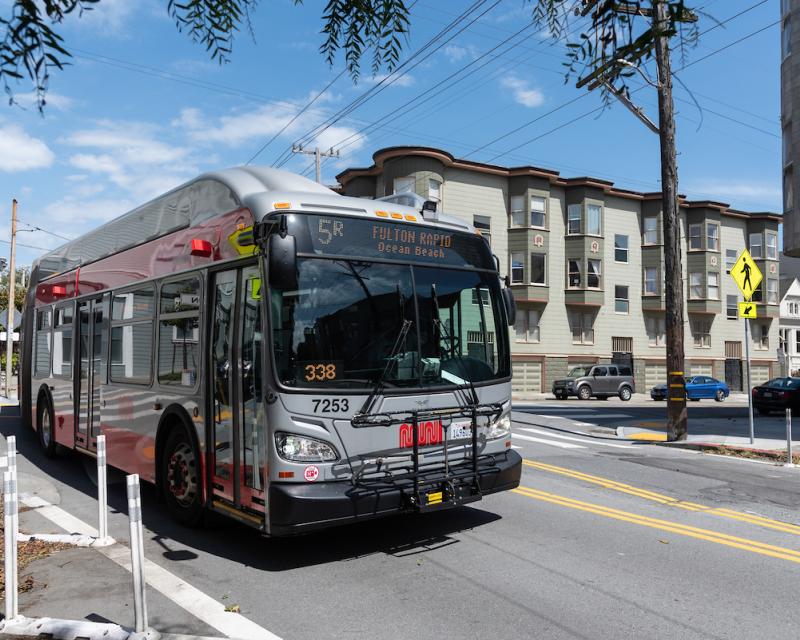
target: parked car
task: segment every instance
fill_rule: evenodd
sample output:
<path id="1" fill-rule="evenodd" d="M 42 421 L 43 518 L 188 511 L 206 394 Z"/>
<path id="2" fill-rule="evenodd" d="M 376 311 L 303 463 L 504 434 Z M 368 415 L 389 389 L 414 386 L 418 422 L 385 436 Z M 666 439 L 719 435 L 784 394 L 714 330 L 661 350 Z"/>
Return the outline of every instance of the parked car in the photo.
<path id="1" fill-rule="evenodd" d="M 783 411 L 787 408 L 791 408 L 793 412 L 800 410 L 800 377 L 781 377 L 772 379 L 761 385 L 754 387 L 752 391 L 753 407 L 762 415 L 768 415 L 773 411 Z"/>
<path id="2" fill-rule="evenodd" d="M 723 382 L 707 376 L 686 376 L 685 381 L 686 396 L 689 400 L 698 401 L 705 398 L 709 399 L 714 398 L 717 402 L 721 402 L 730 395 L 730 388 Z M 651 390 L 650 395 L 653 400 L 666 400 L 668 388 L 666 384 L 654 386 Z"/>
<path id="3" fill-rule="evenodd" d="M 553 381 L 552 392 L 557 399 L 565 399 L 570 396 L 576 396 L 582 400 L 587 400 L 592 397 L 605 398 L 612 396 L 617 396 L 624 401 L 630 400 L 635 387 L 631 366 L 611 364 L 597 364 L 599 365 L 574 367 L 568 374 L 567 378 Z"/>

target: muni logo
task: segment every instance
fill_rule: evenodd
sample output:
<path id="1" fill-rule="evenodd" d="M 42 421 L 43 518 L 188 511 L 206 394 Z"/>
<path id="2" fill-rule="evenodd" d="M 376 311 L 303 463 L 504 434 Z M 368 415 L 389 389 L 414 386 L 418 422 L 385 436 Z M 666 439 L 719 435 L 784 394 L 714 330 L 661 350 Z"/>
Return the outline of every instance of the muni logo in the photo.
<path id="1" fill-rule="evenodd" d="M 440 444 L 443 440 L 442 429 L 440 420 L 420 422 L 418 425 L 418 440 L 417 444 L 421 446 L 427 445 Z M 408 448 L 413 447 L 413 424 L 404 423 L 400 426 L 399 437 L 399 444 L 400 448 Z"/>

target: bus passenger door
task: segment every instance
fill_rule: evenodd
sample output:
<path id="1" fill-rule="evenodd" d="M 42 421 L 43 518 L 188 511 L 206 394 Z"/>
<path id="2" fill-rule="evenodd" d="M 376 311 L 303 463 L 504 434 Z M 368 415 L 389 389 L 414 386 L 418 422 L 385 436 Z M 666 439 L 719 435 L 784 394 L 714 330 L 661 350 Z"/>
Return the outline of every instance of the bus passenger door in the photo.
<path id="1" fill-rule="evenodd" d="M 102 386 L 107 382 L 106 359 L 108 337 L 107 300 L 103 297 L 79 302 L 78 307 L 77 373 L 75 377 L 76 419 L 76 431 L 75 436 L 76 446 L 92 450 L 96 450 L 96 438 L 100 433 L 102 395 Z"/>
<path id="2" fill-rule="evenodd" d="M 254 266 L 238 270 L 219 272 L 213 275 L 212 337 L 209 369 L 212 407 L 211 425 L 213 460 L 211 466 L 213 495 L 236 507 L 264 512 L 264 457 L 265 447 L 263 425 L 261 358 L 262 349 L 261 308 L 261 282 L 258 268 Z"/>

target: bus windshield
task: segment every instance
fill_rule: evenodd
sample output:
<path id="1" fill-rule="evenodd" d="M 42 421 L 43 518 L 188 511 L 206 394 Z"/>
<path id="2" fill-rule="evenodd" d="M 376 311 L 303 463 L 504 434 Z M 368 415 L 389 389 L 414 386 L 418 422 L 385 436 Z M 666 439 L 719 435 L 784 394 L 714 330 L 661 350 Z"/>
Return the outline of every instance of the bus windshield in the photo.
<path id="1" fill-rule="evenodd" d="M 497 274 L 492 272 L 403 264 L 379 263 L 364 260 L 302 257 L 298 261 L 298 291 L 272 291 L 273 339 L 278 378 L 285 386 L 307 388 L 369 388 L 379 380 L 389 387 L 428 387 L 481 382 L 508 376 L 508 356 L 501 311 L 501 294 Z"/>

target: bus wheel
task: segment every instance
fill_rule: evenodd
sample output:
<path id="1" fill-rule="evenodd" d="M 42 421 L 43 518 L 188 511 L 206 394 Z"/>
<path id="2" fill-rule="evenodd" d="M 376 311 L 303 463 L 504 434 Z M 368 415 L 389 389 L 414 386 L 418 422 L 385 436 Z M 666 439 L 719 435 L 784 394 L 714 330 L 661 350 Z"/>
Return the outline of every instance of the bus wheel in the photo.
<path id="1" fill-rule="evenodd" d="M 201 522 L 203 514 L 199 481 L 198 462 L 196 454 L 189 437 L 184 428 L 180 427 L 174 427 L 167 438 L 161 458 L 161 471 L 160 475 L 162 488 L 169 512 L 174 519 L 180 523 L 189 526 L 198 526 Z"/>
<path id="2" fill-rule="evenodd" d="M 53 430 L 54 426 L 54 420 L 53 411 L 50 403 L 46 396 L 41 396 L 37 404 L 37 433 L 40 446 L 46 457 L 52 459 L 56 457 L 57 451 L 57 446 Z"/>

